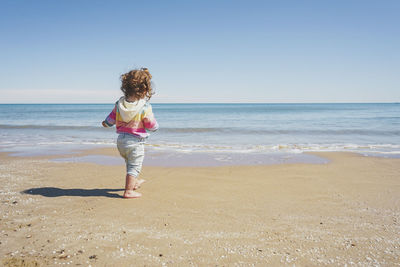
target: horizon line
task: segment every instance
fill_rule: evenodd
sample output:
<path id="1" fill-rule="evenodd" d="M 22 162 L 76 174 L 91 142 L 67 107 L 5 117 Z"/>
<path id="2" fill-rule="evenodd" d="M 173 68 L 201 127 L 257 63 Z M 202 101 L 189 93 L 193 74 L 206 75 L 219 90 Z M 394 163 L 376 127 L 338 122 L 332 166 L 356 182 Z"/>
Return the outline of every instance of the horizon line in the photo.
<path id="1" fill-rule="evenodd" d="M 151 104 L 400 104 L 400 101 L 395 101 L 393 102 L 151 102 Z M 110 102 L 43 102 L 22 103 L 20 102 L 11 102 L 9 103 L 0 103 L 0 105 L 28 105 L 30 104 L 35 105 L 57 104 L 72 105 L 83 104 L 81 105 L 90 104 L 94 104 L 92 105 L 101 104 L 114 104 Z"/>

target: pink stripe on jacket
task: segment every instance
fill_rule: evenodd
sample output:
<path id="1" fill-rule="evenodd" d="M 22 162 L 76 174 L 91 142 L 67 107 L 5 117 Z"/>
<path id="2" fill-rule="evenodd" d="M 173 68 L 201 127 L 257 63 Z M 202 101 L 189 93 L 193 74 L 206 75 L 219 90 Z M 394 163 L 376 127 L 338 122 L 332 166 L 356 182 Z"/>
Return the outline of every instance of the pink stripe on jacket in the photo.
<path id="1" fill-rule="evenodd" d="M 140 138 L 146 138 L 151 134 L 147 131 L 153 132 L 157 130 L 159 126 L 156 120 L 152 111 L 152 107 L 150 103 L 146 103 L 140 111 L 128 122 L 123 121 L 122 117 L 119 110 L 118 101 L 114 108 L 105 120 L 106 125 L 110 127 L 116 124 L 116 133 L 126 133 L 131 134 Z"/>

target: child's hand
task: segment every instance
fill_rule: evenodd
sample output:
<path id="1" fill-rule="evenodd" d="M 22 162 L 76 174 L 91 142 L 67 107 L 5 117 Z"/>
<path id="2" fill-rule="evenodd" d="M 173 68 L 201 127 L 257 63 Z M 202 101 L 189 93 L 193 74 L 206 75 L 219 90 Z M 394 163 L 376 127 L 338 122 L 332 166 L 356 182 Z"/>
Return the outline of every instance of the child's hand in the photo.
<path id="1" fill-rule="evenodd" d="M 102 121 L 102 126 L 108 128 L 106 127 L 110 127 L 104 122 L 106 121 Z"/>

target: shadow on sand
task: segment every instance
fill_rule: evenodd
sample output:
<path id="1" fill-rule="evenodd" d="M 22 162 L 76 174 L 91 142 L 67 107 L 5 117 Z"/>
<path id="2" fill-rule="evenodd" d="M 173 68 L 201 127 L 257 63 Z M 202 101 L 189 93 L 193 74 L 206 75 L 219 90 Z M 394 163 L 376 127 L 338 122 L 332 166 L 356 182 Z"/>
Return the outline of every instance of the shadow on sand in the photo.
<path id="1" fill-rule="evenodd" d="M 47 197 L 55 197 L 68 196 L 89 197 L 100 197 L 119 198 L 123 197 L 115 193 L 109 193 L 111 192 L 122 191 L 125 189 L 64 189 L 52 187 L 42 187 L 40 188 L 33 188 L 22 191 L 21 193 L 25 194 L 36 195 L 41 195 Z"/>

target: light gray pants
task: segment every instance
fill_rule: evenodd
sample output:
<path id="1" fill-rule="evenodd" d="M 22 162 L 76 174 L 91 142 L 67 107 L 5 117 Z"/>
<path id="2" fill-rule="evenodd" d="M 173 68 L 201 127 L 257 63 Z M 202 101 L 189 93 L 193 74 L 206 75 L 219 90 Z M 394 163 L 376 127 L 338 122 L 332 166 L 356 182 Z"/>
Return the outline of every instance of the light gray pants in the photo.
<path id="1" fill-rule="evenodd" d="M 133 136 L 133 135 L 125 133 L 120 133 L 117 140 L 117 147 L 121 156 L 125 159 L 126 164 L 126 168 L 127 174 L 137 177 L 141 170 L 143 162 L 144 156 L 144 149 L 145 139 Z"/>

